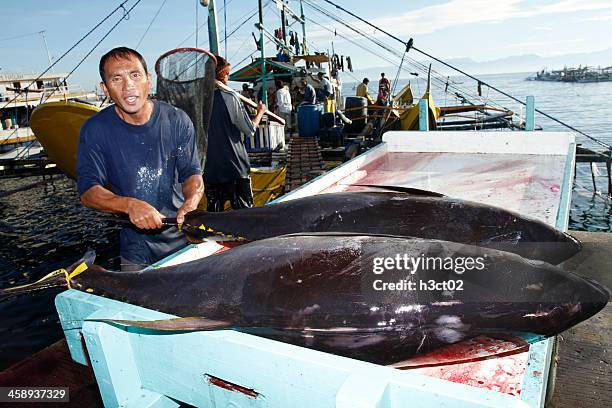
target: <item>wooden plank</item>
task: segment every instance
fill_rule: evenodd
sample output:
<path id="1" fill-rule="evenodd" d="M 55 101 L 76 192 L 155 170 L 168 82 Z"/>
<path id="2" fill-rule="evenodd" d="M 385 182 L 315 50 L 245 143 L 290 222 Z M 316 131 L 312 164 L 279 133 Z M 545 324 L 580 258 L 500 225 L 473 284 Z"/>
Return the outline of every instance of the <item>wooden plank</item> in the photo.
<path id="1" fill-rule="evenodd" d="M 45 403 L 44 407 L 67 407 L 90 408 L 103 406 L 97 384 L 91 367 L 78 364 L 72 360 L 65 340 L 61 340 L 39 352 L 12 366 L 0 373 L 0 387 L 11 387 L 43 386 L 52 387 L 69 387 L 70 402 L 58 403 Z M 33 406 L 33 404 L 27 404 L 24 406 Z"/>
<path id="2" fill-rule="evenodd" d="M 608 303 L 607 307 L 596 316 L 574 327 L 563 334 L 560 338 L 559 348 L 560 352 L 557 370 L 555 391 L 548 406 L 552 408 L 573 408 L 608 407 L 612 406 L 612 367 L 611 363 L 612 349 L 611 345 L 612 321 L 612 304 Z"/>

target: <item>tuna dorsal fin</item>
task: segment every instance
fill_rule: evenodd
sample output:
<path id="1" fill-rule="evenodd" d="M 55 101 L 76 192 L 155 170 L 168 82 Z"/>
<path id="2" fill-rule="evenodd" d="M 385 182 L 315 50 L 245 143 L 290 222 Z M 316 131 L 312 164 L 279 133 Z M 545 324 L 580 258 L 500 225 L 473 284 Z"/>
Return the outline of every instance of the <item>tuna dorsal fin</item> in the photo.
<path id="1" fill-rule="evenodd" d="M 398 186 L 378 185 L 358 184 L 354 184 L 354 186 L 365 187 L 377 189 L 404 193 L 418 196 L 439 197 L 444 197 L 445 195 L 440 193 L 431 191 L 408 187 Z"/>
<path id="2" fill-rule="evenodd" d="M 142 329 L 156 331 L 203 331 L 227 329 L 232 327 L 231 322 L 208 319 L 201 317 L 187 317 L 185 318 L 176 318 L 161 320 L 144 321 L 130 320 L 106 319 L 84 319 L 87 321 L 102 322 L 126 328 L 132 327 Z"/>

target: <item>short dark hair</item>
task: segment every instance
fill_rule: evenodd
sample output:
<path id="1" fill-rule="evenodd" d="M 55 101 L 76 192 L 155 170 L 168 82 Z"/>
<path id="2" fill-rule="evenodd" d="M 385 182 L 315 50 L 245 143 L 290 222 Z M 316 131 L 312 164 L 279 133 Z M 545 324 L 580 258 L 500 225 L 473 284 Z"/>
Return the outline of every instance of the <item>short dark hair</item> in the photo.
<path id="1" fill-rule="evenodd" d="M 127 59 L 132 56 L 137 58 L 140 62 L 144 68 L 145 74 L 148 74 L 147 66 L 146 62 L 141 54 L 135 50 L 127 47 L 116 47 L 105 54 L 101 57 L 99 65 L 99 71 L 102 81 L 106 83 L 105 75 L 105 71 L 104 67 L 107 60 L 111 58 L 120 59 Z"/>
<path id="2" fill-rule="evenodd" d="M 225 58 L 219 55 L 215 55 L 216 61 L 216 71 L 218 72 L 222 70 L 225 67 L 229 65 L 232 65 Z"/>
<path id="3" fill-rule="evenodd" d="M 381 77 L 384 77 L 385 75 L 385 73 L 381 73 Z"/>
<path id="4" fill-rule="evenodd" d="M 365 83 L 369 83 L 369 79 L 367 78 L 368 77 L 364 78 L 362 82 Z"/>

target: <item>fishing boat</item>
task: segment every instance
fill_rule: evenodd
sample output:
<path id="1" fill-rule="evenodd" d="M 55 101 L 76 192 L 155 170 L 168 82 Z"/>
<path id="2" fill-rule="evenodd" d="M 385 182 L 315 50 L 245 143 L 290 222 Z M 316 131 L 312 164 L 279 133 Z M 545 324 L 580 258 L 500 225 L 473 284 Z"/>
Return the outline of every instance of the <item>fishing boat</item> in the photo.
<path id="1" fill-rule="evenodd" d="M 612 81 L 612 66 L 604 67 L 598 67 L 580 66 L 577 68 L 569 68 L 565 67 L 560 70 L 553 70 L 549 71 L 545 69 L 538 72 L 533 76 L 528 77 L 527 80 L 558 82 L 584 83 L 601 82 L 607 82 Z"/>
<path id="2" fill-rule="evenodd" d="M 68 85 L 65 79 L 68 74 L 62 73 L 40 75 L 15 73 L 2 73 L 0 77 L 0 121 L 2 125 L 0 132 L 0 153 L 4 153 L 3 159 L 31 158 L 42 151 L 29 122 L 30 115 L 34 109 L 42 103 L 73 99 L 90 100 L 96 100 L 97 96 L 94 92 L 85 91 L 79 86 Z"/>

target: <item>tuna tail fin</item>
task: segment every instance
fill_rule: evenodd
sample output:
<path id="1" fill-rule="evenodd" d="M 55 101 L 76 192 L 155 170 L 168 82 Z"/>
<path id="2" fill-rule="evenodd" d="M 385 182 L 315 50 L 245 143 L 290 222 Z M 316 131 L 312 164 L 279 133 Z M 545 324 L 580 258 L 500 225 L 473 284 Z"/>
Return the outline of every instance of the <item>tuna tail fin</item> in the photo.
<path id="1" fill-rule="evenodd" d="M 378 185 L 358 184 L 354 184 L 354 186 L 365 187 L 376 189 L 385 190 L 404 193 L 417 196 L 436 197 L 445 197 L 445 195 L 437 192 L 426 190 L 408 187 L 398 186 Z"/>
<path id="2" fill-rule="evenodd" d="M 0 289 L 0 295 L 18 295 L 35 291 L 56 287 L 70 287 L 70 279 L 87 269 L 89 265 L 93 264 L 95 257 L 95 251 L 89 249 L 82 258 L 66 269 L 62 268 L 49 273 L 36 281 L 31 283 L 7 288 Z"/>
<path id="3" fill-rule="evenodd" d="M 143 329 L 149 331 L 178 332 L 205 331 L 227 329 L 233 328 L 232 323 L 225 321 L 208 319 L 203 317 L 187 317 L 183 318 L 174 318 L 162 320 L 143 321 L 131 320 L 103 319 L 85 319 L 85 321 L 102 322 L 121 327 L 126 329 L 133 328 Z"/>

